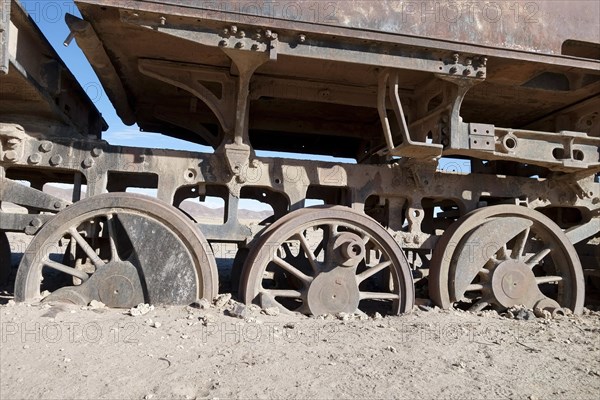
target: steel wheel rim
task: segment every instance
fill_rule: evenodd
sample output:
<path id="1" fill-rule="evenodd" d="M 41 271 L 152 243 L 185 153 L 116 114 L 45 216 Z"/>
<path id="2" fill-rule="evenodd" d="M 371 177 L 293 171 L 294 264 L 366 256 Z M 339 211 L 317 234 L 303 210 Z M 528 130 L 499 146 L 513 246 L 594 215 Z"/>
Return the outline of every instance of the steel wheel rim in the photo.
<path id="1" fill-rule="evenodd" d="M 366 301 L 378 299 L 382 301 L 393 302 L 390 313 L 395 315 L 410 311 L 414 303 L 414 291 L 410 269 L 402 251 L 390 235 L 378 223 L 366 216 L 342 207 L 321 208 L 314 209 L 304 209 L 288 215 L 285 221 L 267 232 L 252 249 L 244 268 L 244 273 L 240 288 L 244 301 L 248 303 L 260 301 L 260 296 L 266 295 L 273 299 L 286 298 L 293 294 L 278 292 L 263 286 L 265 273 L 274 264 L 303 285 L 297 294 L 295 299 L 303 303 L 293 310 L 307 314 L 322 314 L 314 310 L 330 310 L 322 313 L 349 312 L 362 312 L 361 305 Z M 334 226 L 343 227 L 341 233 L 346 234 L 340 243 L 344 244 L 344 240 L 354 240 L 358 233 L 368 236 L 367 246 L 371 243 L 383 252 L 381 257 L 390 259 L 373 261 L 371 267 L 377 267 L 377 274 L 389 271 L 394 285 L 393 293 L 387 292 L 370 292 L 359 289 L 366 281 L 376 275 L 364 262 L 364 256 L 358 263 L 356 268 L 330 265 L 323 269 L 315 269 L 315 264 L 324 264 L 334 262 L 326 259 L 327 250 L 321 249 L 317 255 L 324 260 L 309 260 L 305 233 L 308 228 Z M 299 259 L 304 263 L 304 271 L 293 265 L 301 273 L 290 273 L 289 266 L 282 267 L 281 261 L 275 261 L 276 252 L 265 251 L 266 246 L 271 249 L 278 249 L 290 239 L 294 239 L 297 243 Z M 337 279 L 343 280 L 337 287 L 329 282 Z M 323 301 L 319 296 L 331 296 L 332 300 Z M 354 276 L 356 280 L 353 288 L 350 275 Z M 356 309 L 351 308 L 359 295 Z M 349 263 L 356 263 L 360 256 Z M 285 308 L 278 299 L 278 306 Z M 299 238 L 300 232 L 305 238 Z M 327 251 L 338 251 L 331 248 Z M 317 248 L 323 247 L 321 242 Z M 336 309 L 336 305 L 340 305 L 340 309 Z M 345 269 L 349 271 L 338 272 Z M 325 304 L 322 308 L 320 302 Z"/>
<path id="2" fill-rule="evenodd" d="M 5 232 L 0 231 L 0 285 L 7 283 L 10 274 L 11 264 L 11 250 L 9 242 Z"/>
<path id="3" fill-rule="evenodd" d="M 175 208 L 154 198 L 137 194 L 123 193 L 112 193 L 92 197 L 81 201 L 71 206 L 50 221 L 40 230 L 27 249 L 20 264 L 15 285 L 15 300 L 31 302 L 39 300 L 42 271 L 44 267 L 48 268 L 46 253 L 64 237 L 68 235 L 70 230 L 78 227 L 91 219 L 100 219 L 104 224 L 102 229 L 110 236 L 110 227 L 108 223 L 110 216 L 121 218 L 130 217 L 149 222 L 153 226 L 161 226 L 174 237 L 178 237 L 186 253 L 182 255 L 189 258 L 194 273 L 187 271 L 187 278 L 195 280 L 187 284 L 194 285 L 196 294 L 194 300 L 199 297 L 213 298 L 218 290 L 216 262 L 207 242 L 185 215 Z M 114 258 L 113 241 L 109 239 L 111 258 L 108 263 L 113 267 L 117 262 Z M 144 282 L 155 280 L 159 277 L 145 276 Z M 157 304 L 171 304 L 167 301 L 158 301 Z M 88 255 L 79 243 L 75 240 L 84 253 Z M 185 298 L 185 294 L 180 294 L 181 301 Z M 159 295 L 153 298 L 164 298 Z M 59 263 L 66 267 L 72 266 Z M 184 303 L 178 300 L 174 303 Z M 172 282 L 165 282 L 165 286 Z"/>
<path id="4" fill-rule="evenodd" d="M 491 227 L 500 223 L 504 220 L 531 226 L 519 232 L 496 253 L 492 245 L 487 264 L 483 267 L 488 271 L 476 274 L 480 277 L 470 283 L 467 292 L 481 293 L 480 300 L 470 308 L 475 312 L 490 306 L 500 309 L 506 308 L 519 300 L 524 300 L 529 307 L 550 308 L 567 307 L 577 314 L 582 313 L 585 289 L 582 267 L 575 249 L 561 229 L 551 220 L 539 212 L 518 206 L 505 205 L 484 208 L 465 215 L 443 234 L 433 254 L 430 278 L 430 296 L 439 307 L 448 308 L 455 302 L 460 301 L 464 292 L 456 289 L 464 286 L 467 278 L 461 277 L 461 269 L 465 269 L 464 264 L 459 268 L 457 264 L 466 251 L 466 244 L 476 242 L 476 231 L 487 224 Z M 556 284 L 556 295 L 545 301 L 533 295 L 534 281 L 539 290 L 548 289 L 548 284 Z M 542 248 L 533 254 L 525 252 L 532 244 Z M 524 285 L 529 285 L 529 294 L 525 294 Z M 555 269 L 553 274 L 544 272 L 551 268 Z M 533 274 L 529 274 L 523 264 L 527 265 Z M 489 239 L 486 243 L 492 243 L 494 239 Z M 492 260 L 501 258 L 500 263 Z M 506 248 L 510 242 L 512 248 Z M 515 289 L 510 288 L 511 282 Z"/>

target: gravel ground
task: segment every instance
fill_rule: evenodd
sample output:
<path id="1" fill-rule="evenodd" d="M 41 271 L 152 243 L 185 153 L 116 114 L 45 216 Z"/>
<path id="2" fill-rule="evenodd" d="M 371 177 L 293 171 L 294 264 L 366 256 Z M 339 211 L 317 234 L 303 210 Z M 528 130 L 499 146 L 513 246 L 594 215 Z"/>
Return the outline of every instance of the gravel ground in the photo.
<path id="1" fill-rule="evenodd" d="M 439 399 L 600 399 L 600 312 L 586 309 L 585 315 L 560 317 L 553 319 L 537 318 L 525 309 L 503 316 L 490 311 L 476 314 L 454 310 L 447 311 L 421 306 L 411 313 L 398 317 L 340 315 L 312 318 L 296 315 L 279 315 L 275 310 L 245 307 L 224 294 L 214 302 L 185 307 L 140 307 L 133 310 L 110 310 L 98 305 L 83 308 L 57 304 L 15 305 L 8 291 L 0 294 L 0 399 L 201 399 L 248 398 Z M 232 263 L 225 258 L 219 260 L 219 268 L 225 276 Z M 20 241 L 11 237 L 13 247 Z"/>
<path id="2" fill-rule="evenodd" d="M 553 319 L 514 320 L 493 313 L 473 314 L 459 311 L 421 310 L 399 317 L 359 317 L 347 315 L 312 318 L 295 315 L 268 315 L 257 307 L 245 307 L 223 296 L 217 306 L 148 308 L 130 315 L 128 311 L 43 304 L 32 306 L 11 303 L 1 306 L 0 397 L 4 399 L 36 398 L 55 399 L 249 398 L 448 399 L 596 399 L 600 396 L 600 313 L 587 310 L 584 316 Z"/>

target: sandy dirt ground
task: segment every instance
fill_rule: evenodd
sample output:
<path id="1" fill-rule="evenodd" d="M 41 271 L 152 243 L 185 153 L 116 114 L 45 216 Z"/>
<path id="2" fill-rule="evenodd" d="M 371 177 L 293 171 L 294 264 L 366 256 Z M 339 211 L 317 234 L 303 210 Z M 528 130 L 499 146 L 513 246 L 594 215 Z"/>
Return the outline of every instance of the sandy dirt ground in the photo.
<path id="1" fill-rule="evenodd" d="M 514 320 L 491 313 L 477 315 L 459 311 L 421 310 L 400 317 L 360 318 L 345 315 L 314 318 L 287 315 L 269 316 L 256 307 L 245 308 L 224 297 L 217 306 L 156 308 L 143 315 L 132 316 L 126 311 L 43 304 L 32 306 L 10 303 L 1 306 L 0 397 L 4 399 L 44 398 L 49 399 L 195 399 L 253 398 L 440 399 L 597 399 L 600 393 L 600 313 L 587 311 L 585 316 L 554 319 Z"/>
<path id="2" fill-rule="evenodd" d="M 139 308 L 133 315 L 127 310 L 43 304 L 34 305 L 14 304 L 9 291 L 0 293 L 0 399 L 215 399 L 238 398 L 281 399 L 285 398 L 342 399 L 600 399 L 600 312 L 586 309 L 585 315 L 521 320 L 488 312 L 476 314 L 419 307 L 409 314 L 397 317 L 343 315 L 312 318 L 296 315 L 269 315 L 257 306 L 245 307 L 223 294 L 216 302 L 184 307 Z M 236 249 L 223 248 L 219 268 L 224 276 L 232 263 L 226 256 Z M 532 317 L 526 311 L 513 317 Z"/>

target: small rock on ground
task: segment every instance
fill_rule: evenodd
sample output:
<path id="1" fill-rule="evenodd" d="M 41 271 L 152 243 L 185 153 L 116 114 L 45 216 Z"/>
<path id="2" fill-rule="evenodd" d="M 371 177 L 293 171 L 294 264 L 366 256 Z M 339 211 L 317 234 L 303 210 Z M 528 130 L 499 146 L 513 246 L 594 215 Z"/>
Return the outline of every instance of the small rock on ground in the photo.
<path id="1" fill-rule="evenodd" d="M 203 298 L 196 301 L 190 305 L 191 307 L 201 309 L 206 309 L 210 308 L 211 305 L 210 302 L 206 299 Z"/>
<path id="2" fill-rule="evenodd" d="M 152 305 L 142 303 L 137 306 L 132 308 L 128 311 L 131 316 L 141 316 L 146 314 L 154 310 L 154 306 Z"/>
<path id="3" fill-rule="evenodd" d="M 230 293 L 224 293 L 226 294 L 222 294 L 216 297 L 214 301 L 214 305 L 219 308 L 221 308 L 223 307 L 231 300 L 232 296 Z"/>
<path id="4" fill-rule="evenodd" d="M 92 300 L 89 304 L 89 309 L 101 309 L 106 307 L 104 303 L 101 302 L 96 300 Z"/>
<path id="5" fill-rule="evenodd" d="M 280 309 L 277 307 L 268 307 L 263 310 L 263 313 L 266 315 L 275 317 L 279 315 L 280 313 Z"/>
<path id="6" fill-rule="evenodd" d="M 229 310 L 228 313 L 231 316 L 236 318 L 245 319 L 249 316 L 249 312 L 248 308 L 244 305 L 240 303 L 236 303 L 232 310 Z"/>

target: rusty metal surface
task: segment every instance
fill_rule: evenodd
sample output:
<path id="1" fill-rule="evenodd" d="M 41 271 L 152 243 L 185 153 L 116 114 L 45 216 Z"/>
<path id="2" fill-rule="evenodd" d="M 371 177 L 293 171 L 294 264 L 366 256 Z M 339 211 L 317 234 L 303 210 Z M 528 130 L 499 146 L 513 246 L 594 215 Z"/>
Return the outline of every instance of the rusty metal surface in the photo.
<path id="1" fill-rule="evenodd" d="M 248 0 L 233 1 L 213 0 L 208 1 L 184 0 L 144 0 L 134 1 L 78 0 L 78 4 L 90 4 L 121 7 L 141 11 L 163 12 L 166 18 L 169 14 L 184 15 L 195 12 L 199 16 L 218 19 L 224 16 L 238 16 L 238 20 L 250 23 L 269 21 L 276 27 L 278 21 L 294 24 L 303 23 L 322 27 L 326 26 L 437 39 L 447 42 L 466 43 L 475 45 L 535 53 L 561 55 L 563 44 L 568 40 L 598 44 L 600 5 L 594 1 L 584 0 L 532 1 L 520 0 L 509 2 L 434 1 L 404 1 L 386 0 L 374 2 L 369 0 L 349 1 L 321 1 L 307 0 L 288 2 L 259 2 Z"/>
<path id="2" fill-rule="evenodd" d="M 340 207 L 319 207 L 299 210 L 287 215 L 268 231 L 253 248 L 246 261 L 240 289 L 246 303 L 259 302 L 265 308 L 267 299 L 274 305 L 282 309 L 315 315 L 375 311 L 396 315 L 411 310 L 414 304 L 414 292 L 411 272 L 405 256 L 389 234 L 375 221 L 351 209 Z M 377 274 L 390 275 L 392 283 L 373 279 Z M 370 300 L 375 300 L 376 305 L 367 306 Z"/>
<path id="3" fill-rule="evenodd" d="M 35 243 L 56 240 L 59 230 L 78 250 L 80 263 L 56 259 L 50 267 L 73 276 L 73 282 L 93 287 L 94 296 L 121 307 L 131 300 L 115 295 L 115 287 L 134 294 L 131 269 L 115 262 L 115 274 L 105 277 L 92 273 L 99 262 L 113 263 L 109 217 L 116 213 L 130 229 L 118 237 L 129 237 L 142 265 L 152 265 L 157 248 L 167 255 L 180 239 L 202 235 L 212 243 L 231 243 L 254 250 L 267 241 L 296 240 L 308 200 L 345 207 L 342 214 L 329 215 L 333 225 L 338 218 L 348 223 L 330 246 L 341 251 L 328 266 L 351 264 L 364 249 L 357 239 L 366 231 L 371 241 L 384 240 L 397 256 L 401 247 L 415 281 L 444 279 L 458 286 L 440 285 L 431 297 L 447 305 L 467 293 L 491 294 L 495 306 L 508 306 L 514 297 L 530 305 L 580 307 L 580 259 L 587 271 L 600 270 L 598 251 L 600 225 L 600 63 L 594 56 L 594 43 L 560 56 L 553 49 L 560 37 L 595 18 L 591 13 L 578 17 L 580 10 L 556 8 L 570 18 L 554 30 L 548 27 L 555 16 L 549 8 L 542 15 L 546 28 L 525 39 L 512 23 L 496 25 L 482 38 L 479 25 L 451 24 L 447 39 L 436 36 L 449 24 L 390 25 L 402 3 L 337 2 L 343 20 L 329 24 L 264 16 L 252 18 L 230 9 L 218 11 L 202 1 L 78 1 L 84 21 L 68 16 L 67 22 L 125 122 L 137 122 L 141 128 L 212 146 L 215 152 L 201 153 L 113 146 L 96 138 L 83 137 L 78 118 L 90 110 L 71 85 L 65 93 L 83 113 L 77 117 L 64 116 L 62 98 L 52 97 L 52 83 L 38 80 L 46 42 L 18 11 L 10 16 L 30 34 L 28 40 L 16 40 L 17 57 L 2 82 L 0 134 L 0 200 L 27 207 L 26 215 L 0 211 L 0 230 L 36 235 Z M 547 242 L 553 247 L 545 262 L 563 265 L 556 275 L 528 275 L 518 259 L 491 267 L 489 283 L 471 279 L 486 258 L 469 259 L 463 268 L 440 270 L 431 256 L 446 249 L 459 221 L 474 210 L 491 214 L 506 207 L 517 210 L 476 221 L 458 239 L 485 239 L 498 229 L 508 233 L 503 242 L 512 247 L 514 228 L 531 224 L 532 237 L 525 241 L 533 248 Z M 361 292 L 374 293 L 361 287 L 336 267 L 331 270 L 336 279 L 315 279 L 314 290 L 304 290 L 309 312 L 331 311 L 340 304 L 322 294 L 338 294 L 344 310 L 354 309 Z M 100 226 L 78 220 L 77 209 L 101 205 L 105 198 L 126 200 L 128 188 L 154 188 L 168 216 L 156 219 L 148 215 L 155 207 L 132 206 L 136 213 L 113 211 L 120 201 L 96 209 Z M 204 201 L 208 196 L 223 199 L 222 224 L 192 223 L 177 210 L 185 200 Z M 175 282 L 180 278 L 152 266 L 144 280 L 157 299 L 174 300 L 188 285 L 170 284 L 168 292 L 160 292 L 164 280 Z M 337 155 L 356 159 L 358 163 L 323 162 L 256 156 L 261 149 Z M 239 213 L 243 199 L 257 200 L 273 207 L 273 217 L 256 225 L 242 220 Z M 42 191 L 48 181 L 73 185 L 72 206 Z M 537 286 L 550 285 L 558 274 L 570 291 L 544 300 Z M 20 298 L 38 296 L 39 282 L 20 271 Z M 208 268 L 197 263 L 198 276 L 207 277 L 213 295 L 218 285 L 207 247 Z M 91 295 L 67 288 L 55 295 L 70 302 L 87 302 Z M 539 52 L 517 50 L 514 46 L 535 46 L 542 37 L 548 46 Z M 262 266 L 247 268 L 255 275 L 244 288 L 255 290 Z M 39 273 L 33 249 L 25 259 L 32 275 Z M 274 304 L 272 297 L 253 291 L 260 302 Z M 396 280 L 385 291 L 391 300 L 399 286 Z M 79 238 L 71 229 L 80 222 L 87 226 Z M 460 156 L 450 164 L 438 163 L 440 156 Z M 22 113 L 27 105 L 30 114 L 7 117 L 13 108 Z M 499 48 L 485 44 L 490 40 L 507 40 Z M 168 229 L 173 219 L 179 221 L 176 232 Z M 367 20 L 358 15 L 365 12 L 378 17 Z M 169 240 L 147 234 L 154 229 Z M 413 288 L 404 277 L 405 294 Z M 89 263 L 80 258 L 87 249 Z M 579 41 L 591 32 L 583 29 Z"/>
<path id="4" fill-rule="evenodd" d="M 43 120 L 57 121 L 63 125 L 76 128 L 72 131 L 58 129 L 54 134 L 58 136 L 77 133 L 84 136 L 91 135 L 100 138 L 102 131 L 108 127 L 92 101 L 17 0 L 3 0 L 0 4 L 2 8 L 2 21 L 8 21 L 0 28 L 5 30 L 0 35 L 2 55 L 7 67 L 0 76 L 0 119 L 4 122 L 17 121 L 31 128 L 38 124 L 44 125 Z"/>
<path id="5" fill-rule="evenodd" d="M 10 37 L 9 39 L 10 27 L 10 18 L 11 0 L 2 0 L 0 3 L 0 74 L 4 74 L 8 73 L 9 67 L 9 62 L 10 56 L 9 51 Z"/>
<path id="6" fill-rule="evenodd" d="M 6 235 L 3 231 L 0 231 L 0 285 L 3 285 L 7 283 L 11 268 L 11 251 L 10 244 Z"/>
<path id="7" fill-rule="evenodd" d="M 105 66 L 99 75 L 110 91 L 126 91 L 129 106 L 122 97 L 113 102 L 121 115 L 131 115 L 130 106 L 141 128 L 216 147 L 234 140 L 227 135 L 236 127 L 236 136 L 256 150 L 296 151 L 300 142 L 304 153 L 319 153 L 365 160 L 383 151 L 392 155 L 425 157 L 436 156 L 440 147 L 443 155 L 465 155 L 490 160 L 509 160 L 547 166 L 560 170 L 592 169 L 600 162 L 594 150 L 598 143 L 568 145 L 564 134 L 544 137 L 554 144 L 531 152 L 538 142 L 525 131 L 560 132 L 582 132 L 595 137 L 600 136 L 600 117 L 595 113 L 600 104 L 600 61 L 562 55 L 554 48 L 564 40 L 590 41 L 592 47 L 599 44 L 592 32 L 599 22 L 593 11 L 598 4 L 570 8 L 564 2 L 536 3 L 535 23 L 518 20 L 532 18 L 524 9 L 535 3 L 512 2 L 517 18 L 504 10 L 499 23 L 488 22 L 494 4 L 481 5 L 479 17 L 454 23 L 426 19 L 418 24 L 401 2 L 349 2 L 293 2 L 298 8 L 334 7 L 336 22 L 311 21 L 308 15 L 286 19 L 282 9 L 250 17 L 242 12 L 257 5 L 253 2 L 123 1 L 88 0 L 77 2 L 83 16 L 111 59 L 97 58 L 99 46 L 90 44 L 75 30 L 80 45 L 93 64 Z M 497 133 L 487 147 L 474 146 L 464 123 L 489 124 Z M 378 100 L 384 67 L 398 77 L 397 90 L 384 108 Z M 385 135 L 386 121 L 376 122 L 386 109 L 404 111 L 407 129 L 395 126 Z M 509 150 L 502 148 L 507 132 L 514 134 L 523 145 Z M 249 108 L 247 127 L 239 124 L 247 118 L 235 114 Z M 245 64 L 257 57 L 264 61 L 249 69 Z M 337 145 L 340 136 L 347 139 L 343 147 Z M 434 7 L 450 7 L 450 3 L 435 3 Z M 236 86 L 243 81 L 249 83 L 248 89 Z M 561 147 L 556 158 L 552 153 L 555 147 Z M 249 90 L 249 98 L 237 98 Z M 577 29 L 582 23 L 591 29 Z M 247 159 L 247 147 L 241 157 Z"/>
<path id="8" fill-rule="evenodd" d="M 578 314 L 582 312 L 585 286 L 581 264 L 573 245 L 557 225 L 539 212 L 512 205 L 501 205 L 481 209 L 467 215 L 457 221 L 453 227 L 445 232 L 434 252 L 431 270 L 430 295 L 439 306 L 447 308 L 455 302 L 469 302 L 472 310 L 480 311 L 489 306 L 500 309 L 523 304 L 530 308 L 553 309 L 565 307 Z"/>
<path id="9" fill-rule="evenodd" d="M 15 296 L 20 301 L 33 301 L 40 298 L 42 270 L 44 266 L 77 278 L 79 283 L 73 286 L 67 285 L 54 296 L 58 299 L 66 297 L 83 299 L 85 306 L 92 300 L 100 301 L 112 307 L 125 308 L 133 307 L 142 302 L 157 304 L 188 304 L 202 297 L 212 299 L 218 291 L 216 265 L 208 244 L 201 234 L 182 213 L 169 205 L 141 195 L 125 193 L 96 196 L 83 200 L 59 214 L 38 233 L 26 251 L 19 267 L 15 288 Z M 63 255 L 59 243 L 65 236 L 70 242 Z M 63 257 L 61 262 L 55 260 L 53 252 Z"/>

